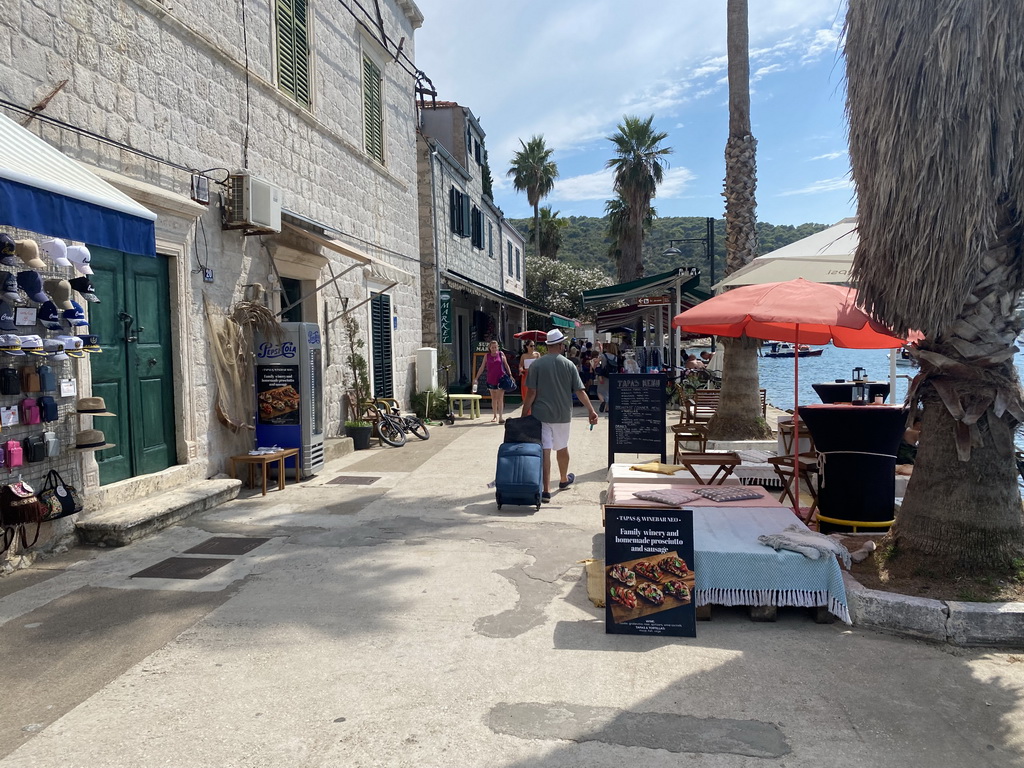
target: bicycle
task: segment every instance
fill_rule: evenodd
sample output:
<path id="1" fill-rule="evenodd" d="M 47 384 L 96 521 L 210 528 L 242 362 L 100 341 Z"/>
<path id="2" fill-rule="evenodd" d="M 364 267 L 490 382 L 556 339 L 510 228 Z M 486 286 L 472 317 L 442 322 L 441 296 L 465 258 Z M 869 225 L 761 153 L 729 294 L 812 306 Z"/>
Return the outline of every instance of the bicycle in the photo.
<path id="1" fill-rule="evenodd" d="M 389 409 L 379 401 L 368 406 L 368 410 L 373 412 L 378 437 L 380 441 L 394 447 L 401 447 L 406 443 L 407 439 L 406 433 L 396 417 L 389 413 Z"/>
<path id="2" fill-rule="evenodd" d="M 388 415 L 397 421 L 398 425 L 406 435 L 411 433 L 421 440 L 429 440 L 429 430 L 424 420 L 415 415 L 403 415 L 399 407 L 398 401 L 393 398 L 383 398 L 379 397 L 375 399 L 375 404 L 383 404 L 388 410 Z"/>

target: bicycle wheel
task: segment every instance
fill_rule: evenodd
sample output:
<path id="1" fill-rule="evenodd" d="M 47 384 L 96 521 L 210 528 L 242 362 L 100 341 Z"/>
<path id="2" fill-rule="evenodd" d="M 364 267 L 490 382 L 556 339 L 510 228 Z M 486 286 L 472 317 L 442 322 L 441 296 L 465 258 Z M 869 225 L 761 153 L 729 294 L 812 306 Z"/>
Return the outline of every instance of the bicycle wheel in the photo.
<path id="1" fill-rule="evenodd" d="M 383 442 L 394 447 L 400 447 L 405 444 L 407 438 L 404 431 L 394 422 L 390 416 L 382 414 L 377 425 L 378 435 Z"/>
<path id="2" fill-rule="evenodd" d="M 422 440 L 429 440 L 429 431 L 427 426 L 423 420 L 417 417 L 409 417 L 404 420 L 406 425 L 415 436 Z"/>

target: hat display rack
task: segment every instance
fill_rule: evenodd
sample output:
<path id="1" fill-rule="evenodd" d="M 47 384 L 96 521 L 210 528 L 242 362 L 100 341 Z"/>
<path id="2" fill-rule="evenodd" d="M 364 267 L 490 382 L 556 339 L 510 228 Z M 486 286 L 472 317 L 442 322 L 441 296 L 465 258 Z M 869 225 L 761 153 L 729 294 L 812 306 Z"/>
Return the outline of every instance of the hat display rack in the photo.
<path id="1" fill-rule="evenodd" d="M 81 456 L 113 447 L 100 427 L 113 414 L 100 397 L 80 397 L 76 361 L 101 351 L 97 337 L 88 333 L 86 306 L 101 300 L 92 284 L 91 254 L 86 246 L 2 226 L 0 230 L 0 447 L 5 454 L 0 470 L 0 485 L 24 480 L 38 493 L 48 472 L 53 470 L 81 489 L 80 464 Z M 20 445 L 20 457 L 12 456 L 20 465 L 12 466 L 7 450 Z M 44 457 L 38 459 L 40 438 L 44 445 Z"/>

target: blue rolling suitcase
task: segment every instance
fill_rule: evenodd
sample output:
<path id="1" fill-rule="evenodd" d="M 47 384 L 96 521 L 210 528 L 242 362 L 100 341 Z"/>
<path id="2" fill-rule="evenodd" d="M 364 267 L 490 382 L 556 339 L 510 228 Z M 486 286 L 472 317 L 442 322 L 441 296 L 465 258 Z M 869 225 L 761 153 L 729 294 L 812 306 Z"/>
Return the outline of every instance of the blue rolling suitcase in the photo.
<path id="1" fill-rule="evenodd" d="M 499 445 L 495 481 L 495 493 L 498 510 L 503 504 L 522 505 L 535 505 L 539 511 L 542 503 L 541 497 L 543 481 L 542 468 L 542 446 L 535 443 L 504 443 Z"/>

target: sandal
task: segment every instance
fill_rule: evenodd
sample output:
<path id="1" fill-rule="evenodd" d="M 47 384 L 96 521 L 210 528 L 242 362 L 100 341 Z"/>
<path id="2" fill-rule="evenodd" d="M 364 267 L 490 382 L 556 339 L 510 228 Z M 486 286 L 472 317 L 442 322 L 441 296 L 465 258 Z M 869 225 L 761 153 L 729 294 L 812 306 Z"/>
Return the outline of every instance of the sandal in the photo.
<path id="1" fill-rule="evenodd" d="M 542 503 L 550 503 L 551 499 L 551 494 L 547 492 L 543 492 L 541 496 Z"/>
<path id="2" fill-rule="evenodd" d="M 566 482 L 559 482 L 559 489 L 563 490 L 569 487 L 575 480 L 575 475 L 572 473 L 568 473 Z"/>

